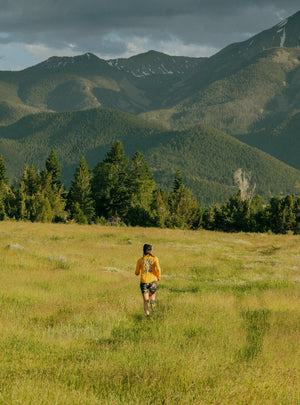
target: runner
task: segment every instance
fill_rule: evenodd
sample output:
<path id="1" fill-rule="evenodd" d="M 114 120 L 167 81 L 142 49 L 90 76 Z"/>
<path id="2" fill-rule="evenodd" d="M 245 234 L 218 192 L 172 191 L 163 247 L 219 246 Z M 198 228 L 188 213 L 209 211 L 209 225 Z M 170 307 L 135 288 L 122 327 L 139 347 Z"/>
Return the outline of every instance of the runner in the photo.
<path id="1" fill-rule="evenodd" d="M 149 308 L 149 300 L 151 306 L 152 312 L 157 310 L 155 299 L 157 288 L 157 281 L 160 281 L 161 275 L 161 270 L 159 264 L 158 258 L 152 255 L 152 246 L 149 244 L 145 244 L 143 247 L 143 257 L 138 260 L 135 273 L 137 275 L 141 275 L 140 282 L 140 288 L 143 296 L 144 310 L 147 317 L 149 317 L 150 313 Z"/>

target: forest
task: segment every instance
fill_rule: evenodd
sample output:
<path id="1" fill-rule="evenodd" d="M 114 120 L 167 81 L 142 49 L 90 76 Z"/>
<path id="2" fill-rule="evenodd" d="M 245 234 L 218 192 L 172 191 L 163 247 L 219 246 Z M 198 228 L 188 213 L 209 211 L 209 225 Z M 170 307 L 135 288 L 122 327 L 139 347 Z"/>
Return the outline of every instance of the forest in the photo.
<path id="1" fill-rule="evenodd" d="M 53 149 L 45 163 L 44 171 L 36 170 L 33 165 L 26 165 L 21 177 L 13 181 L 7 178 L 5 160 L 0 155 L 0 220 L 17 220 L 36 222 L 75 222 L 79 224 L 94 223 L 103 225 L 136 226 L 182 229 L 203 229 L 230 232 L 263 232 L 300 234 L 300 197 L 295 195 L 275 196 L 266 202 L 262 197 L 250 189 L 246 173 L 236 172 L 236 181 L 239 191 L 223 203 L 202 207 L 185 184 L 180 170 L 177 170 L 171 190 L 167 192 L 157 187 L 152 173 L 142 153 L 137 151 L 130 160 L 126 155 L 121 141 L 115 141 L 103 160 L 92 169 L 88 167 L 85 157 L 81 158 L 68 191 L 62 181 L 61 168 Z"/>

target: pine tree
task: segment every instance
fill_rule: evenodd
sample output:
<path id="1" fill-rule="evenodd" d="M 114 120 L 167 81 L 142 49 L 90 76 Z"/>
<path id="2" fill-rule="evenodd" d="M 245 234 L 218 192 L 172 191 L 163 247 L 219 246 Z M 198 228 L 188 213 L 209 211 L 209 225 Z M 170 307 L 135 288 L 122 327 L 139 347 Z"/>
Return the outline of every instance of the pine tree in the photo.
<path id="1" fill-rule="evenodd" d="M 6 195 L 6 187 L 4 183 L 2 182 L 0 182 L 0 221 L 2 221 L 6 219 L 5 201 Z"/>
<path id="2" fill-rule="evenodd" d="M 25 192 L 28 196 L 32 196 L 36 194 L 40 191 L 40 185 L 41 187 L 40 180 L 40 172 L 36 171 L 33 165 L 29 166 L 27 164 L 23 172 L 22 179 L 24 183 L 25 188 Z"/>
<path id="3" fill-rule="evenodd" d="M 65 193 L 65 189 L 63 185 L 58 182 L 53 182 L 52 175 L 46 170 L 42 173 L 41 180 L 41 188 L 43 196 L 47 199 L 50 205 L 51 210 L 52 214 L 52 220 L 55 222 L 59 222 L 64 221 L 66 215 L 65 210 L 66 202 Z"/>
<path id="4" fill-rule="evenodd" d="M 59 188 L 61 185 L 61 177 L 62 179 L 61 173 L 61 169 L 55 153 L 54 150 L 51 150 L 51 152 L 45 163 L 45 166 L 48 173 L 51 174 L 52 178 L 52 183 L 57 185 Z"/>
<path id="5" fill-rule="evenodd" d="M 295 227 L 296 219 L 296 215 L 294 210 L 295 200 L 295 196 L 287 195 L 282 201 L 282 222 L 283 220 L 282 229 L 282 233 L 287 233 L 288 231 L 292 231 Z"/>
<path id="6" fill-rule="evenodd" d="M 29 216 L 28 220 L 29 219 L 33 222 L 51 222 L 53 217 L 53 216 L 50 204 L 48 198 L 41 192 L 39 192 L 27 198 L 27 205 L 31 208 L 28 210 Z"/>
<path id="7" fill-rule="evenodd" d="M 7 193 L 6 180 L 6 168 L 3 157 L 1 155 L 0 158 L 0 220 L 2 220 L 6 219 L 6 215 L 5 202 Z"/>
<path id="8" fill-rule="evenodd" d="M 250 211 L 250 231 L 253 232 L 266 232 L 266 222 L 264 208 L 263 202 L 263 198 L 259 195 L 257 194 L 253 199 L 251 202 Z"/>
<path id="9" fill-rule="evenodd" d="M 119 141 L 115 141 L 112 146 L 109 152 L 108 151 L 104 160 L 104 163 L 108 163 L 112 164 L 117 168 L 119 172 L 126 170 L 128 163 L 128 158 L 125 157 L 125 154 L 123 146 L 121 142 Z"/>
<path id="10" fill-rule="evenodd" d="M 72 215 L 73 219 L 79 224 L 86 224 L 87 222 L 87 218 L 81 208 L 79 202 L 78 203 L 77 201 L 73 203 L 71 207 Z"/>
<path id="11" fill-rule="evenodd" d="M 299 197 L 295 200 L 294 209 L 295 217 L 295 221 L 294 230 L 293 228 L 294 233 L 299 235 L 300 233 L 300 197 Z"/>
<path id="12" fill-rule="evenodd" d="M 104 161 L 97 164 L 93 172 L 92 189 L 96 207 L 96 216 L 108 218 L 115 216 L 119 216 L 123 218 L 126 216 L 130 203 L 128 188 L 128 173 L 127 168 L 128 164 L 128 160 L 125 156 L 122 144 L 120 141 L 116 141 L 112 146 L 111 150 L 107 153 Z"/>
<path id="13" fill-rule="evenodd" d="M 154 225 L 163 228 L 166 226 L 166 221 L 170 213 L 169 212 L 167 197 L 163 190 L 158 189 L 154 191 L 153 196 L 151 207 Z"/>
<path id="14" fill-rule="evenodd" d="M 213 206 L 209 206 L 204 210 L 203 215 L 203 228 L 209 230 L 215 230 L 215 212 L 216 212 Z"/>
<path id="15" fill-rule="evenodd" d="M 23 220 L 27 219 L 26 200 L 25 184 L 24 181 L 20 180 L 17 184 L 15 190 L 14 188 L 15 199 L 16 197 L 15 206 L 14 212 L 15 214 L 15 218 L 19 220 Z"/>
<path id="16" fill-rule="evenodd" d="M 6 173 L 7 171 L 5 163 L 2 155 L 0 155 L 0 183 L 2 182 L 6 183 Z"/>
<path id="17" fill-rule="evenodd" d="M 181 228 L 191 228 L 198 227 L 201 222 L 202 212 L 196 199 L 192 197 L 192 193 L 190 189 L 186 187 L 183 183 L 180 171 L 177 171 L 175 178 L 173 189 L 169 195 L 168 201 L 169 205 L 170 215 L 167 221 L 167 225 L 172 227 Z"/>
<path id="18" fill-rule="evenodd" d="M 95 201 L 96 215 L 98 217 L 103 217 L 108 218 L 114 215 L 116 210 L 115 206 L 115 202 L 113 199 L 114 189 L 117 185 L 119 180 L 118 171 L 113 165 L 109 163 L 99 162 L 96 166 L 93 171 L 92 188 L 93 196 Z"/>
<path id="19" fill-rule="evenodd" d="M 77 202 L 80 208 L 87 219 L 88 222 L 91 222 L 95 214 L 94 201 L 92 196 L 91 185 L 91 180 L 92 176 L 85 159 L 82 155 L 79 165 L 76 169 L 74 177 L 74 180 L 72 180 L 71 187 L 68 196 L 68 206 L 70 209 L 72 216 L 73 214 L 72 209 L 74 209 L 74 204 Z"/>
<path id="20" fill-rule="evenodd" d="M 136 152 L 130 163 L 130 169 L 128 175 L 127 185 L 130 202 L 130 207 L 127 216 L 127 220 L 130 224 L 135 225 L 147 226 L 151 224 L 151 204 L 154 190 L 156 185 L 151 171 L 143 156 L 140 152 Z"/>
<path id="21" fill-rule="evenodd" d="M 283 212 L 282 207 L 282 201 L 280 197 L 272 197 L 270 201 L 270 202 L 266 208 L 266 213 L 268 220 L 268 229 L 275 233 L 281 233 L 283 229 L 283 220 L 282 216 Z"/>
<path id="22" fill-rule="evenodd" d="M 182 175 L 180 170 L 178 169 L 176 172 L 173 188 L 173 192 L 175 192 L 180 189 L 183 185 L 183 180 Z"/>

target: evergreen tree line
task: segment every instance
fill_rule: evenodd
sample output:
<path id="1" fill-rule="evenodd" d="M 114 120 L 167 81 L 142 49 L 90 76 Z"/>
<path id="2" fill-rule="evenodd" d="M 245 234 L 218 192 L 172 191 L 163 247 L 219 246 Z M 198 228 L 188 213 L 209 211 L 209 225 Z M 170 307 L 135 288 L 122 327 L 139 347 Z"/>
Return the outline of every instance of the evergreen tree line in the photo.
<path id="1" fill-rule="evenodd" d="M 184 185 L 180 170 L 177 171 L 171 191 L 167 193 L 157 187 L 151 171 L 142 154 L 137 151 L 130 160 L 126 157 L 121 141 L 116 141 L 106 155 L 104 160 L 98 163 L 94 169 L 90 170 L 83 156 L 76 170 L 68 193 L 62 183 L 61 169 L 54 151 L 50 152 L 43 171 L 36 170 L 33 165 L 26 166 L 21 177 L 12 184 L 6 177 L 6 167 L 3 159 L 0 155 L 0 220 L 10 219 L 46 222 L 62 222 L 73 221 L 81 224 L 88 223 L 116 223 L 134 226 L 147 226 L 189 229 L 204 229 L 231 232 L 243 231 L 247 232 L 300 233 L 300 198 L 290 194 L 285 197 L 274 197 L 266 205 L 261 196 L 257 195 L 253 198 L 244 198 L 241 191 L 221 205 L 216 204 L 203 209 L 192 195 L 191 190 Z"/>

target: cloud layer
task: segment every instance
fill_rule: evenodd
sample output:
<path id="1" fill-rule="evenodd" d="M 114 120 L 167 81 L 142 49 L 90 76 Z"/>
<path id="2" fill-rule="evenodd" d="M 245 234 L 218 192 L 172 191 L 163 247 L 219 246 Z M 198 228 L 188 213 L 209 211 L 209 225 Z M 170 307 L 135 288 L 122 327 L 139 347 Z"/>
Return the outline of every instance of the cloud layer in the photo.
<path id="1" fill-rule="evenodd" d="M 153 0 L 149 1 L 139 0 L 63 0 L 0 0 L 0 62 L 5 59 L 14 46 L 24 46 L 25 52 L 40 60 L 53 55 L 72 55 L 87 52 L 93 52 L 104 58 L 124 57 L 152 49 L 175 55 L 200 56 L 208 56 L 232 42 L 241 41 L 275 24 L 299 10 L 299 0 L 266 0 L 262 2 L 258 0 L 226 0 Z"/>

